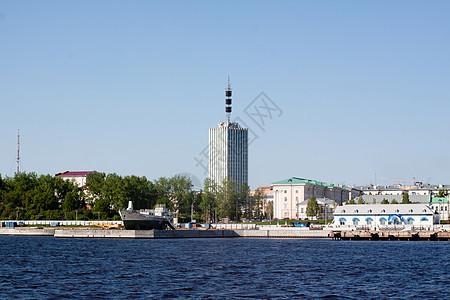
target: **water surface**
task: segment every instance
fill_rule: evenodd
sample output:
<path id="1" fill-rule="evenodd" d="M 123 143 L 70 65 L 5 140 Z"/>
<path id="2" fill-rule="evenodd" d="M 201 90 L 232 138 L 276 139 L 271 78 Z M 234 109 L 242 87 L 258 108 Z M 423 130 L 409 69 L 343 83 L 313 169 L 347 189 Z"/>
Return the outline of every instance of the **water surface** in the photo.
<path id="1" fill-rule="evenodd" d="M 317 239 L 176 239 L 161 240 L 85 239 L 59 239 L 52 237 L 34 237 L 0 236 L 0 248 L 2 259 L 0 278 L 0 294 L 1 298 L 136 298 L 228 298 L 272 298 L 279 299 L 302 298 L 341 298 L 356 299 L 379 298 L 422 298 L 449 299 L 450 274 L 449 264 L 450 242 L 337 241 Z"/>

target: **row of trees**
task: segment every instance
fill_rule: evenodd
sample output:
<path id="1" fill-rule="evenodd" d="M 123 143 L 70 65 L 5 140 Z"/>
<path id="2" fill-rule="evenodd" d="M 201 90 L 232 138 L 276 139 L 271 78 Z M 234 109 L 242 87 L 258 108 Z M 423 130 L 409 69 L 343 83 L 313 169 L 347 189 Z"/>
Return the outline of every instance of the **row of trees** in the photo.
<path id="1" fill-rule="evenodd" d="M 362 196 L 359 196 L 359 197 L 356 203 L 355 200 L 353 197 L 348 201 L 347 200 L 346 205 L 357 204 L 367 204 L 364 200 Z M 402 195 L 402 199 L 401 204 L 407 204 L 411 203 L 409 199 L 409 197 L 408 193 L 403 193 Z M 385 197 L 381 202 L 381 204 L 399 204 L 397 200 L 396 199 L 392 199 L 390 203 Z"/>
<path id="2" fill-rule="evenodd" d="M 85 207 L 84 198 L 80 196 L 83 194 L 81 188 L 76 186 L 71 182 L 66 181 L 60 178 L 49 175 L 43 175 L 39 176 L 35 173 L 21 173 L 12 177 L 2 178 L 0 174 L 0 217 L 3 219 L 14 219 L 18 218 L 27 219 L 59 219 L 65 216 L 69 218 L 72 212 Z"/>
<path id="3" fill-rule="evenodd" d="M 79 187 L 72 182 L 49 175 L 38 175 L 34 173 L 21 173 L 11 177 L 0 178 L 0 219 L 76 219 L 80 220 L 97 219 L 119 219 L 118 210 L 126 207 L 131 200 L 135 209 L 152 208 L 157 204 L 164 204 L 171 210 L 175 212 L 182 222 L 194 218 L 209 222 L 224 218 L 232 220 L 265 218 L 273 215 L 273 207 L 267 208 L 265 198 L 262 192 L 258 190 L 250 198 L 248 185 L 239 186 L 231 180 L 225 180 L 219 184 L 206 179 L 203 190 L 194 192 L 191 180 L 187 177 L 178 175 L 168 178 L 164 177 L 151 181 L 144 177 L 132 176 L 123 177 L 116 174 L 107 174 L 98 172 L 88 174 L 86 187 Z"/>
<path id="4" fill-rule="evenodd" d="M 80 220 L 97 219 L 119 219 L 118 210 L 127 207 L 128 201 L 133 201 L 134 208 L 153 208 L 155 204 L 164 203 L 171 209 L 183 213 L 190 209 L 191 202 L 198 196 L 192 190 L 191 180 L 183 176 L 176 176 L 169 178 L 162 177 L 153 182 L 144 177 L 132 176 L 123 177 L 115 174 L 96 173 L 88 174 L 86 187 L 80 187 L 70 181 L 49 175 L 38 175 L 34 173 L 23 173 L 17 174 L 13 177 L 0 178 L 0 219 L 76 219 Z"/>
<path id="5" fill-rule="evenodd" d="M 207 178 L 204 183 L 203 191 L 201 193 L 201 202 L 199 206 L 203 214 L 202 219 L 208 222 L 218 221 L 218 219 L 227 218 L 238 221 L 242 218 L 249 219 L 257 219 L 270 218 L 273 214 L 273 203 L 267 204 L 266 198 L 262 191 L 258 189 L 255 192 L 251 197 L 249 194 L 250 190 L 248 184 L 239 185 L 231 180 L 224 179 L 220 184 L 218 184 Z"/>

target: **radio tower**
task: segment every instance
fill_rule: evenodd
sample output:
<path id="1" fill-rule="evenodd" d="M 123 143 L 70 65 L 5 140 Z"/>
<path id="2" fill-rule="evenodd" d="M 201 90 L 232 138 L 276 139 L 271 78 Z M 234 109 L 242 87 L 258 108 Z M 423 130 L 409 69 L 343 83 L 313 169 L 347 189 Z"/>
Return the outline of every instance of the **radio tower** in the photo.
<path id="1" fill-rule="evenodd" d="M 20 171 L 19 165 L 20 157 L 20 131 L 18 128 L 17 144 L 17 173 L 15 174 L 19 175 Z"/>
<path id="2" fill-rule="evenodd" d="M 225 95 L 226 97 L 225 102 L 226 100 L 226 105 L 225 110 L 227 118 L 227 122 L 230 123 L 230 117 L 232 109 L 231 104 L 232 104 L 232 100 L 231 98 L 232 94 L 230 82 L 230 76 L 228 76 L 228 83 L 226 89 Z"/>

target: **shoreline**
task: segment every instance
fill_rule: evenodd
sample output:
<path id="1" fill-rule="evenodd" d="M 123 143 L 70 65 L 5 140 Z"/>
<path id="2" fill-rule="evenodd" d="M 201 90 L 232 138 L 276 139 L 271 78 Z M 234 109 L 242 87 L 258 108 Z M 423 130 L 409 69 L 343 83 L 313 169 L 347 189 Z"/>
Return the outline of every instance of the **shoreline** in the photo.
<path id="1" fill-rule="evenodd" d="M 19 236 L 52 236 L 56 238 L 113 238 L 136 239 L 168 239 L 191 238 L 266 238 L 309 239 L 314 238 L 337 240 L 368 240 L 375 241 L 379 240 L 390 241 L 450 241 L 450 232 L 434 231 L 349 231 L 327 230 L 305 230 L 292 228 L 284 229 L 227 229 L 189 230 L 185 229 L 177 230 L 136 230 L 89 228 L 0 228 L 0 235 Z"/>

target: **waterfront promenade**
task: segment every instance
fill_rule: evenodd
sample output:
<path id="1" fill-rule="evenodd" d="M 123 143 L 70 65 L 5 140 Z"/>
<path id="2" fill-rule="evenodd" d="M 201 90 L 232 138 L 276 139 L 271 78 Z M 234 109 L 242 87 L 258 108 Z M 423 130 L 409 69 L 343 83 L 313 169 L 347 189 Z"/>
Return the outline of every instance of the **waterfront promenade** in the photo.
<path id="1" fill-rule="evenodd" d="M 81 228 L 0 228 L 0 235 L 39 236 L 53 236 L 57 238 L 109 238 L 132 239 L 162 239 L 197 238 L 287 238 L 291 239 L 296 238 L 318 238 L 340 240 L 388 240 L 397 241 L 401 240 L 408 241 L 418 240 L 433 241 L 450 241 L 450 232 L 434 231 L 347 231 L 325 230 L 309 230 L 293 228 L 248 229 L 229 229 L 189 230 L 185 229 L 177 230 L 135 230 L 113 229 Z"/>

